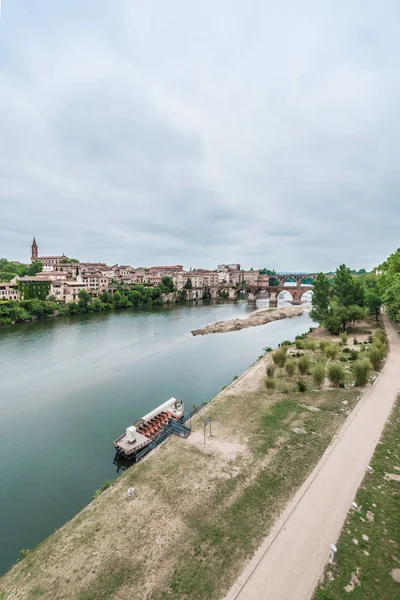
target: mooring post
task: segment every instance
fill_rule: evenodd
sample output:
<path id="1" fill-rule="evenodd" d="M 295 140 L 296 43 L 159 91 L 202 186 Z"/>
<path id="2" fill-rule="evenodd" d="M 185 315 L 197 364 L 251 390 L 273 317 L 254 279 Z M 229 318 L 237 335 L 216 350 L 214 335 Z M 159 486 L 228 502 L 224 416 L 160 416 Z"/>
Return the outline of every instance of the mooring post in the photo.
<path id="1" fill-rule="evenodd" d="M 330 545 L 330 563 L 334 563 L 336 558 L 337 548 L 333 543 L 331 544 Z"/>

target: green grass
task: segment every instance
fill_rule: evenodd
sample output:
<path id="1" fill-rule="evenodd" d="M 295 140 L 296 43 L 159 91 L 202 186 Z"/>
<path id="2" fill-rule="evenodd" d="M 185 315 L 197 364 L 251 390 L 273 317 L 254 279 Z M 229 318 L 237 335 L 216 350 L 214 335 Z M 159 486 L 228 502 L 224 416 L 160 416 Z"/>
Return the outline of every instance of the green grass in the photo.
<path id="1" fill-rule="evenodd" d="M 78 600 L 108 600 L 124 585 L 134 582 L 135 576 L 137 571 L 136 568 L 130 565 L 121 565 L 119 562 L 114 564 L 110 564 L 107 569 L 99 573 L 87 588 L 81 591 L 78 597 Z"/>
<path id="2" fill-rule="evenodd" d="M 400 568 L 400 483 L 396 481 L 389 481 L 384 478 L 386 473 L 400 474 L 394 467 L 400 467 L 400 452 L 399 448 L 400 430 L 400 407 L 396 406 L 393 410 L 383 434 L 382 443 L 378 444 L 371 463 L 373 471 L 367 473 L 355 499 L 361 511 L 350 510 L 337 545 L 338 550 L 336 564 L 327 566 L 324 581 L 316 591 L 312 600 L 386 600 L 398 600 L 400 596 L 400 584 L 391 577 L 392 568 Z M 356 573 L 357 569 L 360 586 L 355 587 L 353 591 L 347 592 L 344 588 L 350 582 L 352 573 Z M 367 511 L 373 512 L 373 523 L 367 519 Z M 363 534 L 369 537 L 368 541 L 363 540 Z M 355 546 L 353 539 L 358 540 L 359 544 Z"/>

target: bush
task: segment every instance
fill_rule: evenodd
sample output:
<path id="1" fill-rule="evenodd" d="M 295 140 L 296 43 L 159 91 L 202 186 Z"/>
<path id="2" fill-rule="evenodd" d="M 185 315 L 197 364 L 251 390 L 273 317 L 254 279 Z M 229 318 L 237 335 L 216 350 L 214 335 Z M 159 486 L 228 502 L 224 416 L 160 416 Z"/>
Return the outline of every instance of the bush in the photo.
<path id="1" fill-rule="evenodd" d="M 278 378 L 279 379 L 284 377 L 285 373 L 284 369 L 278 369 L 276 372 L 276 378 Z"/>
<path id="2" fill-rule="evenodd" d="M 265 354 L 266 354 L 272 351 L 272 348 L 270 347 L 266 347 L 263 349 Z"/>
<path id="3" fill-rule="evenodd" d="M 342 327 L 342 323 L 340 318 L 338 316 L 332 315 L 331 315 L 324 320 L 323 324 L 326 328 L 331 334 L 336 335 L 340 333 Z"/>
<path id="4" fill-rule="evenodd" d="M 356 337 L 353 338 L 353 343 L 354 345 L 358 345 L 359 343 Z"/>
<path id="5" fill-rule="evenodd" d="M 327 357 L 328 358 L 334 360 L 337 356 L 339 352 L 339 349 L 337 345 L 330 343 L 325 347 L 324 352 Z"/>
<path id="6" fill-rule="evenodd" d="M 319 342 L 319 346 L 320 350 L 325 351 L 325 348 L 330 345 L 330 342 L 327 340 L 320 340 Z"/>
<path id="7" fill-rule="evenodd" d="M 97 498 L 101 493 L 111 486 L 111 482 L 110 480 L 106 480 L 99 489 L 96 490 L 92 497 L 93 500 Z"/>
<path id="8" fill-rule="evenodd" d="M 357 350 L 351 349 L 350 348 L 349 356 L 349 360 L 354 361 L 359 357 L 359 352 Z"/>
<path id="9" fill-rule="evenodd" d="M 274 365 L 268 365 L 266 371 L 268 378 L 272 378 L 274 377 L 275 369 Z"/>
<path id="10" fill-rule="evenodd" d="M 343 363 L 349 361 L 347 360 L 351 360 L 343 356 L 341 356 L 340 358 L 339 356 L 339 361 Z"/>
<path id="11" fill-rule="evenodd" d="M 380 371 L 384 357 L 384 353 L 380 347 L 373 344 L 369 349 L 367 353 L 367 356 L 372 364 L 373 367 L 375 371 Z"/>
<path id="12" fill-rule="evenodd" d="M 325 380 L 326 374 L 325 365 L 324 365 L 320 363 L 315 366 L 312 372 L 313 382 L 317 387 L 321 388 Z"/>
<path id="13" fill-rule="evenodd" d="M 340 363 L 332 363 L 328 365 L 327 374 L 330 381 L 335 387 L 339 387 L 344 384 L 346 377 L 346 373 L 344 369 Z"/>
<path id="14" fill-rule="evenodd" d="M 343 349 L 343 353 L 350 353 L 351 351 L 351 349 L 347 347 Z"/>
<path id="15" fill-rule="evenodd" d="M 343 344 L 343 345 L 347 344 L 348 340 L 348 336 L 347 333 L 341 333 L 340 335 L 340 339 Z"/>
<path id="16" fill-rule="evenodd" d="M 353 369 L 353 373 L 356 386 L 365 386 L 368 382 L 372 369 L 371 361 L 367 358 L 362 358 L 364 359 L 359 359 L 354 362 Z"/>
<path id="17" fill-rule="evenodd" d="M 306 343 L 301 339 L 296 339 L 295 343 L 296 349 L 305 349 L 306 345 Z"/>
<path id="18" fill-rule="evenodd" d="M 298 361 L 298 367 L 300 374 L 305 375 L 309 373 L 310 366 L 311 362 L 308 356 L 302 356 Z"/>
<path id="19" fill-rule="evenodd" d="M 281 349 L 275 351 L 272 355 L 273 360 L 274 364 L 275 364 L 280 367 L 284 367 L 287 358 L 285 350 L 281 348 Z"/>
<path id="20" fill-rule="evenodd" d="M 305 345 L 306 349 L 308 349 L 312 351 L 315 351 L 317 348 L 317 343 L 315 341 L 311 340 L 309 341 L 307 341 Z"/>
<path id="21" fill-rule="evenodd" d="M 292 344 L 293 343 L 287 340 L 284 340 L 281 344 L 282 347 L 287 346 L 291 346 Z"/>
<path id="22" fill-rule="evenodd" d="M 373 337 L 373 341 L 378 340 L 382 342 L 382 343 L 386 345 L 387 343 L 387 338 L 385 330 L 381 329 L 377 329 L 374 334 Z"/>
<path id="23" fill-rule="evenodd" d="M 297 383 L 297 390 L 302 393 L 306 392 L 307 391 L 307 387 L 306 383 L 302 380 L 298 380 Z"/>
<path id="24" fill-rule="evenodd" d="M 287 360 L 285 367 L 286 369 L 287 374 L 291 377 L 292 377 L 295 371 L 296 365 L 294 360 Z"/>
<path id="25" fill-rule="evenodd" d="M 276 385 L 275 379 L 267 377 L 264 379 L 265 387 L 269 390 L 274 390 Z"/>

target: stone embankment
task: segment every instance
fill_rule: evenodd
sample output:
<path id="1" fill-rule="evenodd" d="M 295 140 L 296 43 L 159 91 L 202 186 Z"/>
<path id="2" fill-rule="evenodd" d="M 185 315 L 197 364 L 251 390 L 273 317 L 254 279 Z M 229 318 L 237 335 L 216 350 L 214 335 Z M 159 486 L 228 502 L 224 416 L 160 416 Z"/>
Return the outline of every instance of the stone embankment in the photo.
<path id="1" fill-rule="evenodd" d="M 237 318 L 229 320 L 216 322 L 191 332 L 193 336 L 227 332 L 240 330 L 245 328 L 259 326 L 274 321 L 286 318 L 290 318 L 302 315 L 306 309 L 302 306 L 285 306 L 285 307 L 274 309 L 263 309 L 257 310 L 249 314 L 247 318 L 241 319 Z"/>

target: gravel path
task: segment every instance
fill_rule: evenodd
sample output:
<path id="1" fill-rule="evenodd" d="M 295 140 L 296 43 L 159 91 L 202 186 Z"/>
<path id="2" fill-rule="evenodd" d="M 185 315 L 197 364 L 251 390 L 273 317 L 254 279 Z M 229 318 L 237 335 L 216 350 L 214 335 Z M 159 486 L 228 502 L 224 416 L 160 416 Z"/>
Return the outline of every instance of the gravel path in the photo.
<path id="1" fill-rule="evenodd" d="M 350 415 L 314 470 L 284 511 L 242 575 L 227 595 L 226 600 L 252 600 L 264 598 L 272 600 L 309 600 L 328 559 L 330 544 L 336 542 L 353 499 L 360 484 L 400 388 L 400 339 L 390 323 L 385 320 L 390 346 L 389 355 L 381 374 L 367 393 Z"/>

